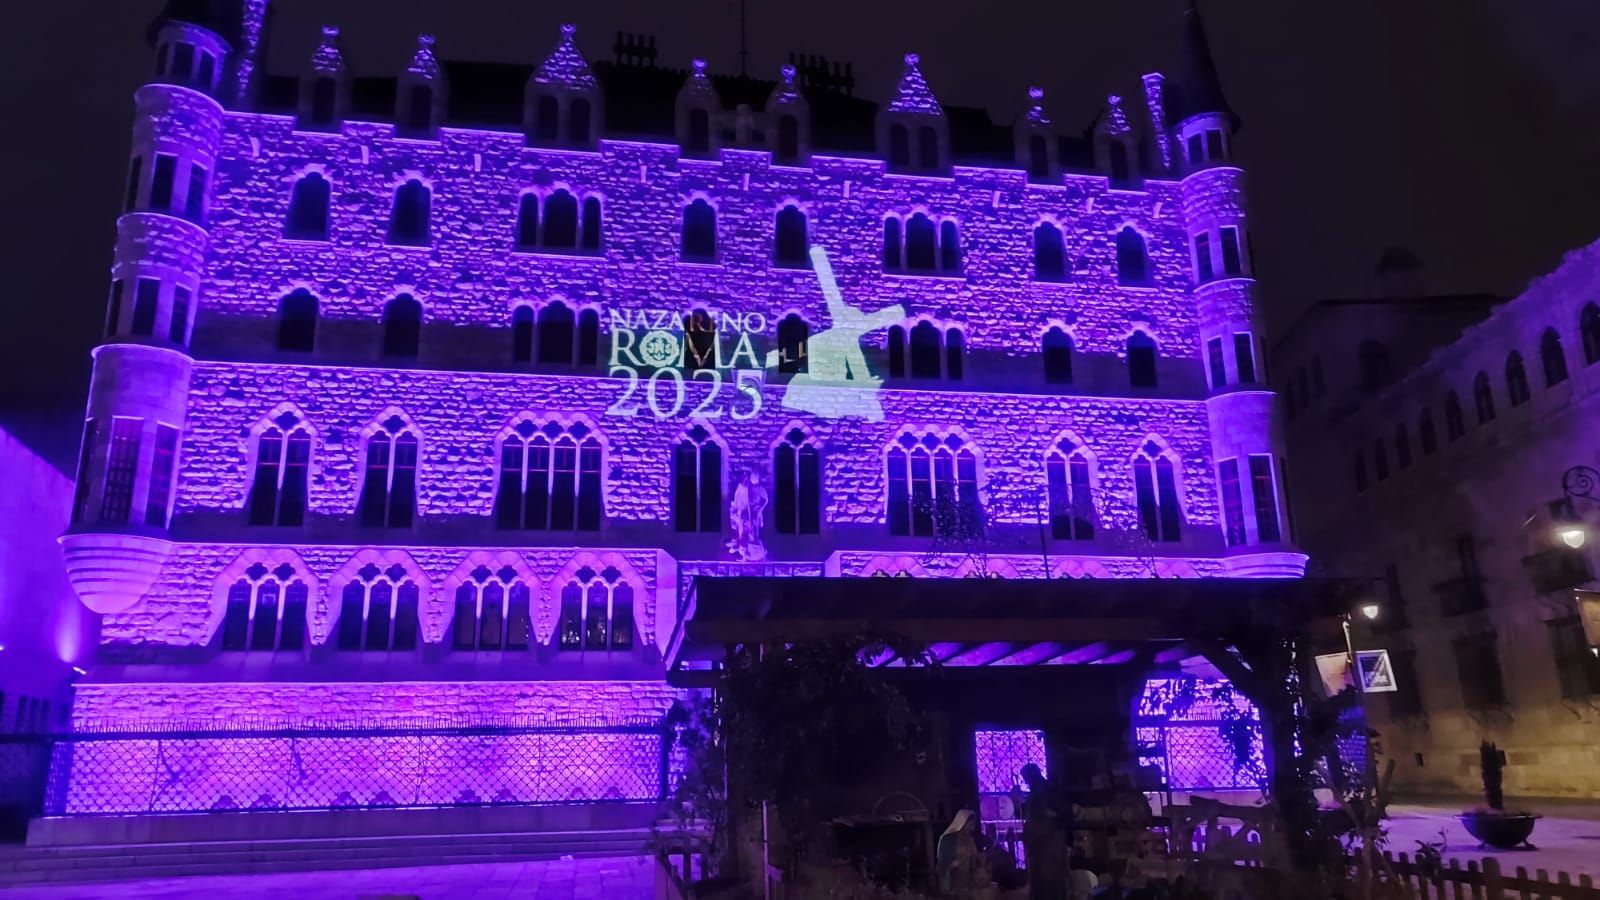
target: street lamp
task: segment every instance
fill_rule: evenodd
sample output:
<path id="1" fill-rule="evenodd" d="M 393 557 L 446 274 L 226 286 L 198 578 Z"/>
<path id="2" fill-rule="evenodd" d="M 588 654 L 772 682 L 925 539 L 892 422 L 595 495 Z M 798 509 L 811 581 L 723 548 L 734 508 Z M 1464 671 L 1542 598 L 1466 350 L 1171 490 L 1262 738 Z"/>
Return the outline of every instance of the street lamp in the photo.
<path id="1" fill-rule="evenodd" d="M 1570 549 L 1580 549 L 1585 545 L 1587 534 L 1582 519 L 1577 513 L 1574 501 L 1579 498 L 1600 503 L 1600 496 L 1596 495 L 1597 485 L 1600 485 L 1600 471 L 1585 464 L 1568 468 L 1562 475 L 1563 503 L 1557 517 L 1556 536 Z"/>
<path id="2" fill-rule="evenodd" d="M 1340 616 L 1352 678 L 1359 692 L 1365 693 L 1365 687 L 1356 652 L 1353 645 L 1351 624 L 1354 612 L 1345 612 Z M 1376 620 L 1381 613 L 1381 607 L 1376 601 L 1368 599 L 1360 604 L 1356 609 L 1369 622 Z"/>

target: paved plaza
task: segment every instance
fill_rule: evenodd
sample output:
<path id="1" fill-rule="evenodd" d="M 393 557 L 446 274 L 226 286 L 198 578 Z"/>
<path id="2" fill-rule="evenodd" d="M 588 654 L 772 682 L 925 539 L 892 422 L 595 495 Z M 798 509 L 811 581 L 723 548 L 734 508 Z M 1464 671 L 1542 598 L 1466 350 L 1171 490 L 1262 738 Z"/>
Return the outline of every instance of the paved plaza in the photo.
<path id="1" fill-rule="evenodd" d="M 410 868 L 203 876 L 60 886 L 29 886 L 0 891 L 0 895 L 55 900 L 109 900 L 115 898 L 154 900 L 269 898 L 279 900 L 373 900 L 395 898 L 496 900 L 500 898 L 538 898 L 542 900 L 630 900 L 653 897 L 654 862 L 648 857 L 489 863 Z"/>
<path id="2" fill-rule="evenodd" d="M 1388 823 L 1388 848 L 1397 855 L 1402 852 L 1414 855 L 1418 841 L 1438 842 L 1443 830 L 1445 843 L 1443 855 L 1446 860 L 1459 859 L 1462 864 L 1492 856 L 1497 858 L 1504 873 L 1513 873 L 1520 865 L 1531 874 L 1542 868 L 1553 876 L 1560 870 L 1575 876 L 1585 874 L 1600 880 L 1600 820 L 1595 807 L 1555 802 L 1526 801 L 1514 805 L 1545 814 L 1536 827 L 1531 841 L 1538 849 L 1506 851 L 1480 848 L 1455 818 L 1466 803 L 1459 805 L 1423 805 L 1401 804 L 1391 806 Z"/>

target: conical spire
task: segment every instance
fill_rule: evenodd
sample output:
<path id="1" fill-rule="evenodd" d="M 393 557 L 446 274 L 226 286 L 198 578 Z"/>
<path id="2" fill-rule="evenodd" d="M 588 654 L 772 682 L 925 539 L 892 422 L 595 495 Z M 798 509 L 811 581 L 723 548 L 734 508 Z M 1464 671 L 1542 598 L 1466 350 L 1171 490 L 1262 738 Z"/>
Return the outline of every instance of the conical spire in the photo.
<path id="1" fill-rule="evenodd" d="M 1221 114 L 1238 121 L 1225 99 L 1197 5 L 1196 0 L 1188 0 L 1185 16 L 1182 50 L 1183 54 L 1181 76 L 1179 82 L 1181 102 L 1181 119 L 1204 114 Z"/>
<path id="2" fill-rule="evenodd" d="M 780 77 L 768 101 L 768 107 L 772 107 L 796 102 L 803 99 L 796 83 L 796 67 L 791 64 L 785 64 L 780 71 Z"/>
<path id="3" fill-rule="evenodd" d="M 575 45 L 575 26 L 569 23 L 561 26 L 562 37 L 557 46 L 539 67 L 532 79 L 535 83 L 559 85 L 578 90 L 589 90 L 597 87 L 597 82 L 586 60 Z"/>
<path id="4" fill-rule="evenodd" d="M 720 99 L 706 72 L 708 62 L 703 58 L 695 58 L 691 64 L 691 72 L 680 93 L 680 97 L 694 101 L 703 102 L 713 107 L 720 106 Z"/>
<path id="5" fill-rule="evenodd" d="M 335 74 L 343 71 L 344 63 L 338 40 L 340 32 L 336 25 L 323 25 L 321 33 L 321 39 L 311 58 L 311 69 L 316 73 Z"/>
<path id="6" fill-rule="evenodd" d="M 407 70 L 407 73 L 430 81 L 439 79 L 440 74 L 440 68 L 432 49 L 435 42 L 434 36 L 430 34 L 419 34 L 417 39 L 418 47 Z"/>
<path id="7" fill-rule="evenodd" d="M 240 46 L 244 5 L 238 0 L 167 0 L 162 12 L 149 25 L 149 38 L 153 41 L 161 28 L 169 22 L 177 21 L 201 27 L 215 34 L 235 49 Z"/>
<path id="8" fill-rule="evenodd" d="M 1048 127 L 1051 123 L 1043 108 L 1043 99 L 1044 93 L 1042 87 L 1033 86 L 1028 89 L 1029 103 L 1029 108 L 1025 115 L 1025 119 L 1029 125 L 1041 127 Z"/>
<path id="9" fill-rule="evenodd" d="M 899 82 L 895 98 L 887 108 L 894 112 L 908 112 L 942 116 L 942 109 L 927 84 L 919 68 L 920 56 L 915 53 L 907 53 L 904 58 L 905 67 Z"/>
<path id="10" fill-rule="evenodd" d="M 1115 136 L 1125 135 L 1133 131 L 1122 107 L 1122 97 L 1115 94 L 1107 96 L 1107 109 L 1104 117 L 1101 122 L 1101 127 L 1105 134 Z"/>

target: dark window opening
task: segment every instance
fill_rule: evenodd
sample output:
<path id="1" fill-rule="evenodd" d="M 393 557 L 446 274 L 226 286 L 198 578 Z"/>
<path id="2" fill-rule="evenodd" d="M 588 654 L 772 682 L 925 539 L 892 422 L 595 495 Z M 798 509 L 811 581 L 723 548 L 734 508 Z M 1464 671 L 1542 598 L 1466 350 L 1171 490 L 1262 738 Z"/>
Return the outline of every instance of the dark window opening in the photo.
<path id="1" fill-rule="evenodd" d="M 582 98 L 575 98 L 569 108 L 569 140 L 573 145 L 586 146 L 591 143 L 591 131 L 592 107 L 589 100 Z"/>
<path id="2" fill-rule="evenodd" d="M 809 326 L 799 315 L 791 313 L 779 322 L 777 330 L 778 367 L 779 373 L 803 373 L 808 371 L 808 356 Z"/>
<path id="3" fill-rule="evenodd" d="M 558 139 L 559 121 L 559 103 L 556 97 L 547 95 L 538 98 L 535 117 L 535 135 L 541 142 L 554 142 Z"/>
<path id="4" fill-rule="evenodd" d="M 534 316 L 532 308 L 527 306 L 519 306 L 513 311 L 512 334 L 512 362 L 517 363 L 527 363 L 532 362 L 534 333 Z"/>
<path id="5" fill-rule="evenodd" d="M 578 245 L 578 201 L 571 193 L 563 189 L 558 189 L 547 197 L 544 204 L 544 226 L 542 246 L 551 249 L 576 249 Z"/>
<path id="6" fill-rule="evenodd" d="M 931 126 L 923 126 L 919 132 L 919 166 L 926 171 L 933 171 L 939 168 L 940 152 L 937 131 Z"/>
<path id="7" fill-rule="evenodd" d="M 311 121 L 314 126 L 327 127 L 335 125 L 337 114 L 337 93 L 338 87 L 336 79 L 330 76 L 316 78 L 312 88 Z"/>
<path id="8" fill-rule="evenodd" d="M 136 336 L 153 336 L 156 318 L 158 312 L 161 283 L 155 279 L 140 278 L 136 280 L 135 301 L 130 329 L 130 333 Z"/>
<path id="9" fill-rule="evenodd" d="M 1129 376 L 1131 386 L 1148 388 L 1157 386 L 1157 345 L 1152 337 L 1141 331 L 1136 331 L 1127 340 L 1127 360 Z"/>
<path id="10" fill-rule="evenodd" d="M 690 111 L 688 117 L 687 140 L 689 152 L 693 154 L 708 154 L 711 148 L 710 127 L 710 119 L 708 110 L 697 108 Z"/>
<path id="11" fill-rule="evenodd" d="M 1238 384 L 1255 384 L 1257 380 L 1255 362 L 1253 354 L 1253 343 L 1250 333 L 1237 333 L 1233 335 Z"/>
<path id="12" fill-rule="evenodd" d="M 312 172 L 299 179 L 292 189 L 285 231 L 285 236 L 291 239 L 324 241 L 328 239 L 331 185 L 321 173 Z"/>
<path id="13" fill-rule="evenodd" d="M 1547 328 L 1541 338 L 1541 360 L 1546 387 L 1552 387 L 1568 379 L 1568 368 L 1559 335 L 1554 328 Z"/>
<path id="14" fill-rule="evenodd" d="M 387 242 L 394 245 L 425 246 L 430 242 L 430 217 L 431 197 L 429 189 L 418 180 L 412 179 L 397 189 L 394 200 Z"/>
<path id="15" fill-rule="evenodd" d="M 1118 279 L 1120 284 L 1134 286 L 1146 286 L 1150 284 L 1149 265 L 1145 241 L 1141 234 L 1129 226 L 1122 229 L 1117 235 L 1116 242 Z"/>
<path id="16" fill-rule="evenodd" d="M 1233 227 L 1224 227 L 1220 229 L 1223 272 L 1229 276 L 1239 276 L 1243 274 L 1238 233 L 1237 229 Z"/>
<path id="17" fill-rule="evenodd" d="M 382 318 L 383 333 L 382 356 L 394 359 L 412 359 L 419 355 L 422 306 L 410 295 L 402 294 L 393 299 L 385 306 Z"/>
<path id="18" fill-rule="evenodd" d="M 318 299 L 306 289 L 296 289 L 280 300 L 277 345 L 278 351 L 293 352 L 312 352 L 314 348 L 316 327 L 318 316 Z"/>
<path id="19" fill-rule="evenodd" d="M 775 235 L 775 266 L 787 268 L 809 268 L 807 222 L 806 215 L 798 207 L 790 205 L 779 211 L 776 218 Z"/>
<path id="20" fill-rule="evenodd" d="M 778 137 L 778 157 L 780 161 L 790 162 L 798 159 L 800 155 L 799 126 L 798 119 L 792 115 L 782 115 L 779 120 Z"/>
<path id="21" fill-rule="evenodd" d="M 149 209 L 170 212 L 176 208 L 177 198 L 174 196 L 177 158 L 168 154 L 157 154 L 152 179 L 152 184 L 147 205 Z"/>
<path id="22" fill-rule="evenodd" d="M 774 494 L 775 526 L 779 533 L 803 535 L 820 533 L 821 492 L 820 487 L 820 454 L 805 432 L 795 429 L 790 431 L 774 450 L 773 469 L 775 476 Z"/>
<path id="23" fill-rule="evenodd" d="M 898 124 L 892 124 L 889 129 L 890 147 L 889 157 L 891 167 L 898 168 L 904 168 L 909 167 L 911 158 L 908 132 L 905 126 Z"/>
<path id="24" fill-rule="evenodd" d="M 1194 246 L 1197 280 L 1201 284 L 1209 282 L 1214 279 L 1215 275 L 1214 265 L 1211 254 L 1211 243 L 1209 233 L 1202 232 L 1194 237 Z"/>
<path id="25" fill-rule="evenodd" d="M 1059 327 L 1052 327 L 1045 334 L 1043 340 L 1043 359 L 1046 384 L 1070 385 L 1072 381 L 1072 367 L 1074 346 L 1071 336 Z"/>
<path id="26" fill-rule="evenodd" d="M 1030 175 L 1036 178 L 1048 177 L 1050 173 L 1050 164 L 1047 141 L 1042 135 L 1032 135 L 1029 140 L 1029 169 Z"/>
<path id="27" fill-rule="evenodd" d="M 1039 281 L 1052 282 L 1063 282 L 1066 278 L 1066 270 L 1064 238 L 1060 229 L 1050 222 L 1043 222 L 1034 230 L 1034 253 L 1035 279 Z"/>
<path id="28" fill-rule="evenodd" d="M 696 199 L 685 208 L 683 217 L 681 257 L 684 261 L 705 263 L 714 262 L 717 254 L 716 241 L 716 212 L 705 199 Z"/>

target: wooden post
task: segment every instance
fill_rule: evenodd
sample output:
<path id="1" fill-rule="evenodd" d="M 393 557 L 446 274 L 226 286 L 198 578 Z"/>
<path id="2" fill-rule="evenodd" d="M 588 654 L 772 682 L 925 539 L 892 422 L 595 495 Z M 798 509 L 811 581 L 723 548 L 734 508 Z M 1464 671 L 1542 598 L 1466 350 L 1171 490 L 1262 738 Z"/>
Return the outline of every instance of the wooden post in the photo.
<path id="1" fill-rule="evenodd" d="M 1449 880 L 1452 887 L 1452 893 L 1454 900 L 1463 900 L 1463 883 L 1471 885 L 1471 896 L 1476 900 L 1482 896 L 1479 886 L 1481 882 L 1477 861 L 1468 861 L 1466 869 L 1466 878 L 1461 877 L 1461 868 L 1458 860 L 1452 859 L 1449 866 L 1451 876 Z"/>
<path id="2" fill-rule="evenodd" d="M 1491 857 L 1486 857 L 1483 862 L 1484 887 L 1486 900 L 1504 900 L 1505 896 L 1503 886 L 1502 875 L 1497 858 Z"/>

